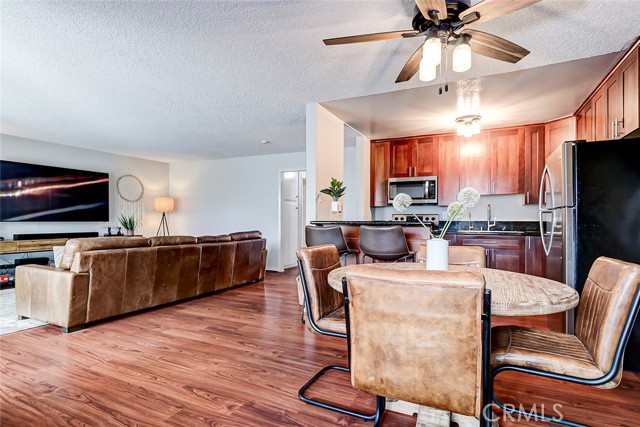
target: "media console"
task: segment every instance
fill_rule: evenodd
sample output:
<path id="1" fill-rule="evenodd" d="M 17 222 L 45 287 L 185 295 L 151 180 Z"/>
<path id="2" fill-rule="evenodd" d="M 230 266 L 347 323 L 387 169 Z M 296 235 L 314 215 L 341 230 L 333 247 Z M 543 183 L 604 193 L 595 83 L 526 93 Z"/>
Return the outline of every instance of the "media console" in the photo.
<path id="1" fill-rule="evenodd" d="M 97 232 L 70 232 L 66 233 L 50 233 L 28 234 L 14 234 L 14 240 L 8 240 L 0 241 L 0 254 L 22 253 L 46 251 L 52 250 L 53 246 L 61 246 L 65 244 L 67 240 L 72 238 L 87 237 L 96 237 L 100 234 Z"/>

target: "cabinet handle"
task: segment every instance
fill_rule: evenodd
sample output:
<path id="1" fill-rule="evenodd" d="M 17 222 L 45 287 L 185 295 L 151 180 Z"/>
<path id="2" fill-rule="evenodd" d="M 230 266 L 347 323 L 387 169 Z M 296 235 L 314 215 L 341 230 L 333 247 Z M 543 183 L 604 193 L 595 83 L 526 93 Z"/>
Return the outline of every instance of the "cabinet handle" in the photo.
<path id="1" fill-rule="evenodd" d="M 529 251 L 531 248 L 531 238 L 527 238 L 528 246 Z"/>
<path id="2" fill-rule="evenodd" d="M 530 202 L 530 193 L 528 190 L 526 193 L 526 203 L 529 204 Z"/>
<path id="3" fill-rule="evenodd" d="M 495 194 L 496 192 L 496 182 L 493 182 L 493 185 L 492 194 Z"/>
<path id="4" fill-rule="evenodd" d="M 412 176 L 417 176 L 417 167 L 412 168 L 414 169 L 414 175 Z"/>
<path id="5" fill-rule="evenodd" d="M 482 243 L 485 243 L 490 244 L 494 243 L 494 244 L 498 242 L 495 240 L 483 240 Z"/>

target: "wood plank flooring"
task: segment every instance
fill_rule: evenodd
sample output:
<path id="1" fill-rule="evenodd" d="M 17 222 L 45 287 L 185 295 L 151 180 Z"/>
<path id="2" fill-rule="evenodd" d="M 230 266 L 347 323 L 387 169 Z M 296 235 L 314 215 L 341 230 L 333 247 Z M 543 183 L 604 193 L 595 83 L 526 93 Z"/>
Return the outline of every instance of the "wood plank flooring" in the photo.
<path id="1" fill-rule="evenodd" d="M 300 322 L 300 312 L 295 287 L 295 270 L 284 273 L 268 273 L 265 282 L 246 286 L 204 298 L 101 323 L 65 336 L 57 327 L 46 326 L 0 337 L 0 426 L 182 426 L 360 426 L 373 424 L 302 403 L 297 397 L 298 388 L 323 365 L 346 364 L 346 344 L 343 340 L 311 334 Z M 640 418 L 640 375 L 626 372 L 621 386 L 613 390 L 603 390 L 514 375 L 503 377 L 497 384 L 497 393 L 506 400 L 545 404 L 549 413 L 554 403 L 561 403 L 566 417 L 596 426 L 637 426 Z M 347 373 L 330 373 L 314 386 L 312 396 L 341 402 L 367 412 L 373 408 L 374 398 L 351 388 Z M 387 411 L 382 424 L 390 427 L 415 426 L 415 418 Z M 547 423 L 524 423 L 501 420 L 500 426 L 541 426 Z"/>

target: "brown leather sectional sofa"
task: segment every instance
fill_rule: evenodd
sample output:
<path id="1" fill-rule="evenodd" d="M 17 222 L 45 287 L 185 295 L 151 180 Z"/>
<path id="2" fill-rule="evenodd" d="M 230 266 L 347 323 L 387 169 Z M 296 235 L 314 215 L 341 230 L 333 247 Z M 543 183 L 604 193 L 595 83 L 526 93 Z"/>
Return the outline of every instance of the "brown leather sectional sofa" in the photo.
<path id="1" fill-rule="evenodd" d="M 266 259 L 266 241 L 258 230 L 218 236 L 174 236 L 146 238 L 142 237 L 107 237 L 72 239 L 67 242 L 59 268 L 31 265 L 16 267 L 16 310 L 18 316 L 37 319 L 62 327 L 64 333 L 83 328 L 87 323 L 197 296 L 264 279 Z"/>

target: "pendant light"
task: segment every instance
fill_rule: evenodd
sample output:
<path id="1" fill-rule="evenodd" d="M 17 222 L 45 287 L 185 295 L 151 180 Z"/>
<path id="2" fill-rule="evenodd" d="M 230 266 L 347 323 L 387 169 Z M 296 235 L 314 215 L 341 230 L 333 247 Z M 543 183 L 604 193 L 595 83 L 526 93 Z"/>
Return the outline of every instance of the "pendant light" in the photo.
<path id="1" fill-rule="evenodd" d="M 463 35 L 460 41 L 454 49 L 453 54 L 452 69 L 456 72 L 463 72 L 469 70 L 471 66 L 471 56 L 472 51 L 467 38 Z"/>

